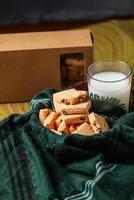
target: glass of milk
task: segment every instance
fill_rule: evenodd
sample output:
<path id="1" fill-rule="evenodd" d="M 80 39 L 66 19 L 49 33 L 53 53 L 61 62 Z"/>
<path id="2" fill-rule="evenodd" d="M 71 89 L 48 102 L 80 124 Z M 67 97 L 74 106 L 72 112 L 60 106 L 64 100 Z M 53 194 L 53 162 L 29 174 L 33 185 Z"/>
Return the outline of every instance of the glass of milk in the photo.
<path id="1" fill-rule="evenodd" d="M 124 62 L 120 61 L 104 60 L 103 61 L 99 61 L 92 64 L 88 67 L 87 72 L 87 77 L 89 96 L 92 92 L 92 94 L 95 94 L 101 97 L 113 97 L 119 100 L 126 105 L 127 112 L 129 109 L 129 105 L 131 88 L 132 74 L 132 70 L 130 66 Z"/>

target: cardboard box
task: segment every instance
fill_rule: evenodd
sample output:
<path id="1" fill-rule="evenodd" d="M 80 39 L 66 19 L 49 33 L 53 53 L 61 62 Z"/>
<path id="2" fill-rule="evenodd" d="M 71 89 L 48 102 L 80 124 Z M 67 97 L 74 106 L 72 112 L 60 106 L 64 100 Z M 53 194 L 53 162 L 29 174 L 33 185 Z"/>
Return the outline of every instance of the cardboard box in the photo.
<path id="1" fill-rule="evenodd" d="M 86 70 L 88 66 L 92 63 L 93 55 L 93 44 L 91 32 L 88 30 L 66 30 L 64 31 L 38 32 L 20 33 L 1 34 L 0 37 L 0 102 L 16 102 L 27 101 L 31 100 L 32 96 L 36 93 L 46 88 L 59 88 L 68 86 L 80 80 L 86 80 Z M 76 66 L 66 62 L 70 57 L 76 61 L 83 58 L 84 66 Z"/>

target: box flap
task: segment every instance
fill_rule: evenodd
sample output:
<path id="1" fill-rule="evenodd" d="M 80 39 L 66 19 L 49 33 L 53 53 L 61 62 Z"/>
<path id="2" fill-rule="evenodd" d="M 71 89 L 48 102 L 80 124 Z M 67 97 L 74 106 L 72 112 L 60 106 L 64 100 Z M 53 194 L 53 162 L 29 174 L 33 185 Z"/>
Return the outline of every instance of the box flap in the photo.
<path id="1" fill-rule="evenodd" d="M 39 32 L 17 33 L 1 34 L 0 35 L 0 51 L 13 51 L 18 50 L 37 49 L 46 49 L 68 47 L 77 47 L 92 46 L 92 38 L 90 33 L 92 33 L 87 29 L 84 29 L 80 30 L 69 30 L 59 31 Z"/>

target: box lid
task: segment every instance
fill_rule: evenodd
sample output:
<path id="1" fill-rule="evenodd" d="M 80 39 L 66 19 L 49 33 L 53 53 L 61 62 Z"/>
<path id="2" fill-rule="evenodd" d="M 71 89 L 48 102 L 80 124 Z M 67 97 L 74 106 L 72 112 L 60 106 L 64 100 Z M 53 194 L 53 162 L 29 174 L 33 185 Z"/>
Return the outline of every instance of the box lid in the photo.
<path id="1" fill-rule="evenodd" d="M 93 40 L 92 42 L 92 37 L 91 33 L 89 29 L 83 29 L 81 30 L 69 30 L 59 31 L 39 32 L 17 33 L 0 34 L 0 51 L 13 51 L 18 50 L 37 49 L 46 49 L 68 47 L 83 47 L 92 46 Z"/>

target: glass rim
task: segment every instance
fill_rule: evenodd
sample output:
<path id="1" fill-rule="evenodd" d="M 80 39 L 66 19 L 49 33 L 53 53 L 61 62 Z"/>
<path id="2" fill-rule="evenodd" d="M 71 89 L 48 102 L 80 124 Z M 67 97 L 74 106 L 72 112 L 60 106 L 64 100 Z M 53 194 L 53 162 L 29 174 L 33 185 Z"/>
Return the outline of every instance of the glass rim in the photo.
<path id="1" fill-rule="evenodd" d="M 109 83 L 113 83 L 126 80 L 127 79 L 132 75 L 132 67 L 123 61 L 117 60 L 102 60 L 94 62 L 92 64 L 88 66 L 87 71 L 87 76 L 90 77 L 90 78 L 96 80 L 94 81 Z M 103 63 L 104 61 L 104 63 L 109 62 L 118 62 L 123 64 L 124 65 L 125 64 L 128 68 L 129 70 L 130 68 L 130 71 L 128 75 L 124 78 L 113 81 L 107 81 L 95 78 L 90 74 L 89 73 L 88 69 L 89 71 L 89 67 L 91 69 L 94 65 L 95 67 L 95 64 Z"/>

